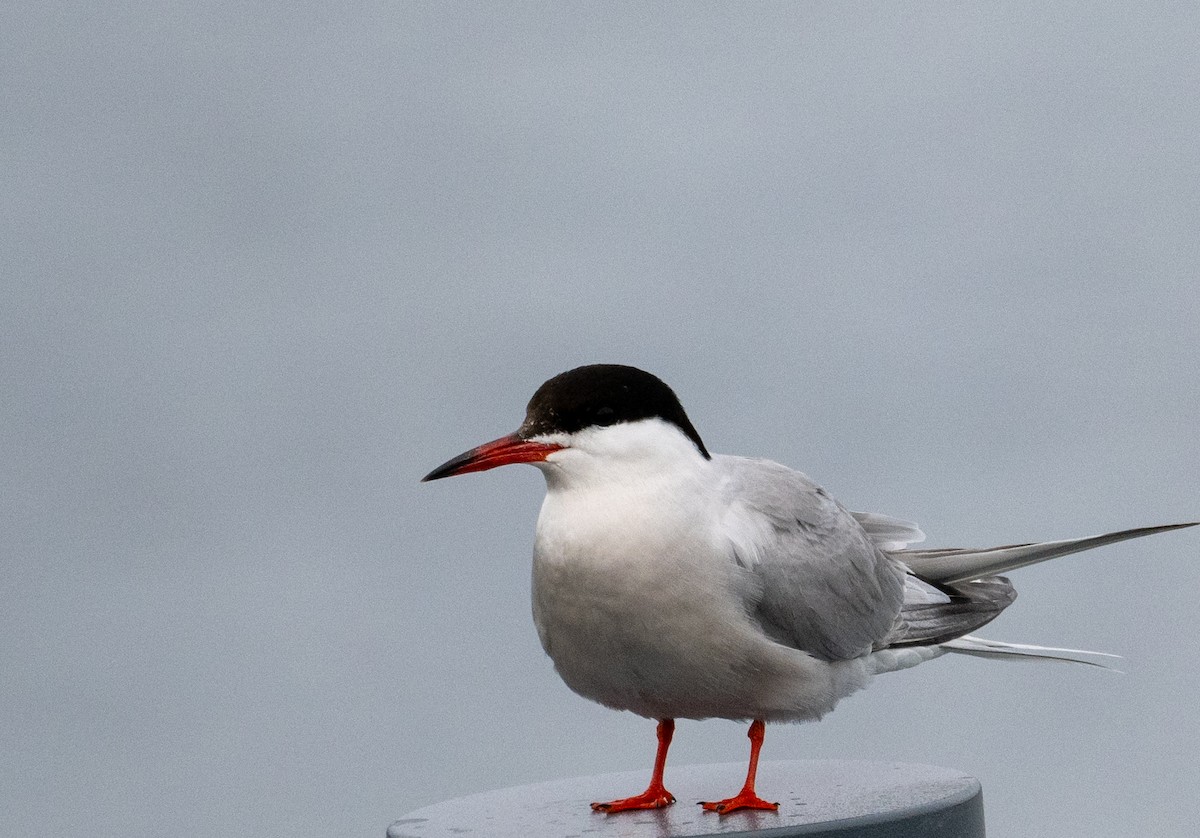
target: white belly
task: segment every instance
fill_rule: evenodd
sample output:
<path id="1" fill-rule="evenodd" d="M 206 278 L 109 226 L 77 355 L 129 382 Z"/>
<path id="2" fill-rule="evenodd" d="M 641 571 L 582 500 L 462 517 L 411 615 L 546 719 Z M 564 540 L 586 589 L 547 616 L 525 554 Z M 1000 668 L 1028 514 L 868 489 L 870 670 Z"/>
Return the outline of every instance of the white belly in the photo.
<path id="1" fill-rule="evenodd" d="M 557 508 L 549 526 L 545 508 L 538 530 L 533 569 L 533 612 L 542 644 L 569 688 L 589 699 L 651 718 L 814 719 L 829 711 L 840 698 L 864 685 L 870 676 L 864 660 L 830 664 L 769 640 L 745 613 L 745 595 L 753 581 L 700 534 L 679 526 L 669 543 L 655 543 L 654 536 L 637 539 L 636 519 L 625 518 L 610 531 L 621 534 L 607 539 L 599 532 L 582 539 L 577 528 L 559 526 L 565 518 Z M 580 543 L 591 545 L 592 552 L 580 552 Z M 655 521 L 654 535 L 664 531 Z"/>

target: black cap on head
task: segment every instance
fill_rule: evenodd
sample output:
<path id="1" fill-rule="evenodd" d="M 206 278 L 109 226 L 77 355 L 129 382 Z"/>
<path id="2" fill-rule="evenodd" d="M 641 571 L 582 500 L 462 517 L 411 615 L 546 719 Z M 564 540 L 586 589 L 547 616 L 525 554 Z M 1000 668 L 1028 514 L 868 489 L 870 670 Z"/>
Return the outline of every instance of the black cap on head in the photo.
<path id="1" fill-rule="evenodd" d="M 569 433 L 595 426 L 606 426 L 656 417 L 675 425 L 692 440 L 705 459 L 711 459 L 698 433 L 692 425 L 674 392 L 654 375 L 630 366 L 606 364 L 598 364 L 579 367 L 553 377 L 540 386 L 528 403 L 526 419 L 518 433 L 524 438 L 563 431 Z"/>

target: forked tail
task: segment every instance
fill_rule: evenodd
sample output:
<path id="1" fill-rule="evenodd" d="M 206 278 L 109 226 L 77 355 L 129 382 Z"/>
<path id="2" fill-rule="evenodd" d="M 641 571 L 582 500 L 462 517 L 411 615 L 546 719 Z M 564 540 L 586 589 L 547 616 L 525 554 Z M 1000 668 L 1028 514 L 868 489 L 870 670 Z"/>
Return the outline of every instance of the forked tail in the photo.
<path id="1" fill-rule="evenodd" d="M 1043 561 L 1126 540 L 1197 525 L 1197 522 L 1130 529 L 1091 537 L 981 549 L 959 548 L 887 551 L 909 569 L 902 612 L 896 626 L 880 645 L 879 650 L 925 647 L 974 656 L 1013 660 L 1043 660 L 1077 663 L 1112 669 L 1103 659 L 1119 658 L 1108 653 L 992 641 L 970 634 L 996 617 L 1017 597 L 1009 580 L 998 574 Z M 907 655 L 899 656 L 897 669 L 909 664 Z"/>
<path id="2" fill-rule="evenodd" d="M 1119 660 L 1121 656 L 1102 652 L 1001 642 L 968 635 L 940 644 L 941 648 L 951 652 L 987 658 L 1014 661 L 1046 661 L 1072 663 L 1094 666 L 1115 671 L 1119 671 L 1106 660 Z"/>

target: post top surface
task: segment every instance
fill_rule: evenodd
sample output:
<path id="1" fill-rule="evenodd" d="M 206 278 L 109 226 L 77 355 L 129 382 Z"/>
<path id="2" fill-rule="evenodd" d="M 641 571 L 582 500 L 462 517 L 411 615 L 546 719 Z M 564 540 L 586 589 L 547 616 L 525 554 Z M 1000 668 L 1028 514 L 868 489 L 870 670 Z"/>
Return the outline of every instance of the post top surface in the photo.
<path id="1" fill-rule="evenodd" d="M 955 807 L 980 794 L 979 780 L 956 770 L 920 764 L 839 760 L 762 762 L 759 772 L 759 794 L 782 805 L 778 812 L 743 811 L 724 816 L 702 811 L 696 801 L 726 796 L 738 790 L 744 777 L 744 762 L 670 767 L 666 784 L 679 802 L 664 809 L 606 815 L 592 812 L 589 803 L 639 793 L 649 777 L 646 770 L 561 780 L 485 792 L 424 807 L 394 822 L 387 830 L 387 838 L 468 838 L 473 835 L 512 838 L 693 838 L 705 836 L 823 835 Z"/>

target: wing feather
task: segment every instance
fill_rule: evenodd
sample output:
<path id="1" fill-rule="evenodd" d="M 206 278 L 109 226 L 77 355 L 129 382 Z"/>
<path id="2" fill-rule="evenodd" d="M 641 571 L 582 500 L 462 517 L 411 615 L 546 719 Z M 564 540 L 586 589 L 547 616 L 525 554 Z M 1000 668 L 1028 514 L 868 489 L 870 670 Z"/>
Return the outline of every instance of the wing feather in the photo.
<path id="1" fill-rule="evenodd" d="M 882 551 L 899 551 L 909 544 L 925 541 L 925 534 L 915 523 L 877 513 L 863 512 L 851 512 L 853 516 Z"/>
<path id="2" fill-rule="evenodd" d="M 730 541 L 731 555 L 758 577 L 757 600 L 747 605 L 766 632 L 776 640 L 826 660 L 844 660 L 867 654 L 895 628 L 904 596 L 904 568 L 881 551 L 856 518 L 808 477 L 771 461 L 719 456 L 714 464 L 723 470 L 726 506 L 725 529 Z"/>
<path id="3" fill-rule="evenodd" d="M 1178 529 L 1196 526 L 1197 522 L 1136 528 L 1090 537 L 1014 545 L 984 549 L 954 548 L 900 551 L 895 555 L 922 579 L 941 583 L 952 583 L 972 580 L 1010 571 L 1021 567 L 1125 540 Z"/>

